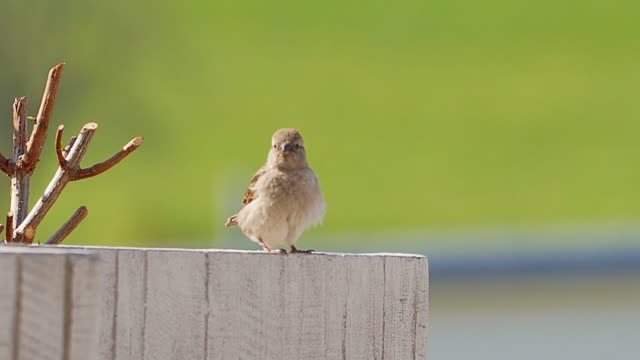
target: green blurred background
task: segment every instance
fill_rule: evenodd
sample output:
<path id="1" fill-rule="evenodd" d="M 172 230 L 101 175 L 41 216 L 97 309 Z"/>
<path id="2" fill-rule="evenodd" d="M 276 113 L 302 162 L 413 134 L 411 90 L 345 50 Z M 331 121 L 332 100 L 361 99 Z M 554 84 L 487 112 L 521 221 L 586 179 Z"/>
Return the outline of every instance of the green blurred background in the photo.
<path id="1" fill-rule="evenodd" d="M 29 95 L 31 116 L 36 114 L 48 69 L 60 61 L 66 64 L 44 156 L 32 182 L 32 203 L 39 197 L 55 170 L 54 128 L 65 123 L 67 137 L 92 120 L 100 126 L 83 164 L 89 166 L 108 157 L 134 136 L 145 136 L 143 147 L 105 175 L 69 185 L 38 232 L 45 239 L 83 203 L 91 213 L 65 244 L 257 248 L 236 230 L 223 228 L 225 218 L 239 209 L 242 195 L 255 170 L 265 161 L 272 133 L 279 127 L 297 127 L 304 134 L 312 167 L 319 173 L 329 208 L 324 225 L 303 236 L 300 246 L 325 251 L 413 251 L 429 255 L 432 279 L 430 353 L 434 358 L 467 359 L 612 358 L 635 359 L 640 297 L 640 146 L 638 140 L 640 129 L 640 2 L 628 0 L 589 0 L 577 2 L 499 0 L 302 1 L 48 1 L 0 0 L 0 106 L 0 151 L 10 154 L 11 103 L 16 96 Z M 6 190 L 0 209 L 8 209 L 9 180 L 0 183 Z"/>
<path id="2" fill-rule="evenodd" d="M 293 1 L 206 1 L 137 3 L 128 1 L 30 1 L 4 0 L 0 14 L 0 96 L 3 112 L 1 151 L 10 153 L 10 108 L 14 96 L 29 95 L 31 114 L 36 114 L 48 68 L 63 60 L 66 65 L 44 157 L 33 180 L 33 201 L 54 174 L 53 129 L 64 122 L 69 136 L 88 121 L 101 125 L 84 163 L 88 166 L 107 157 L 134 136 L 143 135 L 147 141 L 138 152 L 105 175 L 69 186 L 39 232 L 48 235 L 81 204 L 87 205 L 91 214 L 67 243 L 118 245 L 181 243 L 212 244 L 225 233 L 224 219 L 239 207 L 244 188 L 266 156 L 271 133 L 279 127 L 298 127 L 305 135 L 311 164 L 320 175 L 329 206 L 328 217 L 316 235 L 352 232 L 441 230 L 516 225 L 633 222 L 640 216 L 638 121 L 640 113 L 640 46 L 639 3 L 634 1 L 582 1 L 579 5 L 552 1 L 523 2 L 503 1 L 327 1 L 316 3 Z M 8 208 L 8 197 L 1 197 L 0 208 Z"/>

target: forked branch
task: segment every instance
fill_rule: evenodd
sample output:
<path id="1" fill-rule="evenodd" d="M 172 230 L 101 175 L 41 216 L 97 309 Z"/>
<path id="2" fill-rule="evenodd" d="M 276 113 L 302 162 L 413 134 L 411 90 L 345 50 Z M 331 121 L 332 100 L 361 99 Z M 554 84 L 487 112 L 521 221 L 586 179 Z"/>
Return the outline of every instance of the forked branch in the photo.
<path id="1" fill-rule="evenodd" d="M 143 137 L 136 137 L 124 146 L 120 151 L 115 154 L 110 158 L 100 163 L 94 165 L 88 168 L 80 169 L 74 174 L 73 181 L 78 180 L 89 178 L 100 174 L 108 170 L 117 164 L 142 145 L 143 141 Z"/>
<path id="2" fill-rule="evenodd" d="M 0 170 L 11 177 L 11 207 L 7 217 L 5 241 L 10 242 L 32 243 L 38 227 L 65 187 L 71 181 L 84 179 L 99 175 L 113 167 L 142 145 L 143 137 L 136 137 L 109 159 L 85 169 L 80 168 L 80 163 L 85 154 L 97 127 L 96 123 L 87 123 L 81 130 L 78 136 L 73 136 L 63 149 L 62 142 L 64 126 L 60 125 L 57 130 L 55 142 L 55 149 L 59 167 L 43 194 L 30 211 L 28 211 L 30 177 L 38 164 L 45 142 L 48 128 L 53 111 L 64 64 L 64 62 L 53 67 L 49 72 L 42 99 L 32 132 L 27 142 L 27 97 L 16 98 L 13 107 L 13 156 L 9 158 L 0 153 Z M 51 244 L 59 244 L 73 231 L 88 214 L 88 209 L 82 205 L 71 217 L 46 243 Z M 0 233 L 4 227 L 0 223 Z"/>
<path id="3" fill-rule="evenodd" d="M 141 137 L 134 139 L 121 150 L 109 159 L 86 169 L 80 169 L 80 163 L 85 154 L 98 125 L 94 123 L 87 123 L 81 130 L 69 151 L 65 154 L 61 147 L 63 127 L 58 128 L 55 146 L 59 164 L 58 169 L 42 196 L 34 206 L 25 220 L 16 230 L 16 237 L 24 237 L 24 242 L 32 243 L 37 228 L 63 190 L 70 181 L 88 178 L 99 174 L 109 169 L 122 160 L 141 145 L 143 141 Z M 86 214 L 81 216 L 83 211 L 79 209 L 79 213 L 74 215 L 70 221 L 74 225 L 73 219 L 80 218 L 72 229 L 76 227 Z M 61 230 L 62 232 L 60 236 L 64 235 L 64 228 L 73 226 L 65 224 Z"/>

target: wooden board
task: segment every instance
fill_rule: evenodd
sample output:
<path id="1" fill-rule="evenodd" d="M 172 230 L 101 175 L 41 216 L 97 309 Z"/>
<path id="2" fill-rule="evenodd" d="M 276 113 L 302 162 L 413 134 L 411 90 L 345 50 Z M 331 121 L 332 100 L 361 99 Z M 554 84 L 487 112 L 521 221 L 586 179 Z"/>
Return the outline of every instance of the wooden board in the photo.
<path id="1" fill-rule="evenodd" d="M 97 340 L 95 334 L 98 293 L 94 290 L 98 259 L 85 251 L 62 249 L 53 249 L 46 247 L 2 246 L 0 250 L 0 320 L 3 324 L 0 334 L 0 359 L 16 360 L 25 359 L 54 360 L 93 359 Z"/>
<path id="2" fill-rule="evenodd" d="M 195 359 L 426 359 L 428 309 L 428 274 L 426 257 L 414 255 L 382 254 L 304 254 L 284 255 L 245 251 L 114 248 L 83 248 L 86 255 L 76 255 L 77 248 L 61 246 L 50 253 L 4 255 L 0 247 L 0 320 L 9 325 L 0 331 L 0 359 L 110 360 Z M 86 252 L 95 253 L 99 261 L 87 256 Z"/>

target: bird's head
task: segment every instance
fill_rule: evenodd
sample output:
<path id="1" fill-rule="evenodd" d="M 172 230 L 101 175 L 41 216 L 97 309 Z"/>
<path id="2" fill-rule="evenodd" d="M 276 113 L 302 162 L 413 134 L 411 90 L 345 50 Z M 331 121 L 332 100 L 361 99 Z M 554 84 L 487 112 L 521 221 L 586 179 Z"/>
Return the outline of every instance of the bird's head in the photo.
<path id="1" fill-rule="evenodd" d="M 272 138 L 272 145 L 269 157 L 269 161 L 280 169 L 282 170 L 303 168 L 308 166 L 306 158 L 306 154 L 304 145 L 304 141 L 300 133 L 296 130 L 292 128 L 284 128 L 276 131 Z"/>

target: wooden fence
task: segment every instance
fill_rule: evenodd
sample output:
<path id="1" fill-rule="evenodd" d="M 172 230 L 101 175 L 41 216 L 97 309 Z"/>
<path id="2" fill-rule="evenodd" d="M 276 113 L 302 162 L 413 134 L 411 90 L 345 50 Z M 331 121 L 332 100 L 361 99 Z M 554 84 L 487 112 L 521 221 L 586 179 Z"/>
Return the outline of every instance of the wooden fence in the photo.
<path id="1" fill-rule="evenodd" d="M 0 321 L 11 326 L 0 326 L 0 359 L 17 360 L 51 360 L 253 359 L 425 359 L 427 341 L 428 283 L 427 259 L 423 256 L 392 254 L 343 254 L 283 255 L 243 251 L 116 248 L 33 248 L 6 246 L 0 249 Z"/>

